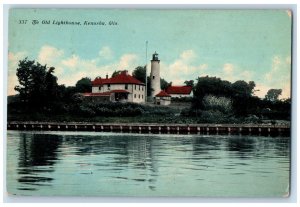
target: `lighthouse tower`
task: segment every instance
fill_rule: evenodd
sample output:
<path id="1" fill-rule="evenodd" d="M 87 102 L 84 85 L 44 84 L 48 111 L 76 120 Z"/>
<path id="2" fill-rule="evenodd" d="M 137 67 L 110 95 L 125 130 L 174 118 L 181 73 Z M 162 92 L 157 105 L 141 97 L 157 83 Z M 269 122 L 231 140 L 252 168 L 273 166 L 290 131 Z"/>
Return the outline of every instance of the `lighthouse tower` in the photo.
<path id="1" fill-rule="evenodd" d="M 155 95 L 159 93 L 161 91 L 160 78 L 160 60 L 158 59 L 158 55 L 156 52 L 152 55 L 151 66 L 151 71 L 150 75 L 151 83 L 151 97 L 155 97 Z"/>

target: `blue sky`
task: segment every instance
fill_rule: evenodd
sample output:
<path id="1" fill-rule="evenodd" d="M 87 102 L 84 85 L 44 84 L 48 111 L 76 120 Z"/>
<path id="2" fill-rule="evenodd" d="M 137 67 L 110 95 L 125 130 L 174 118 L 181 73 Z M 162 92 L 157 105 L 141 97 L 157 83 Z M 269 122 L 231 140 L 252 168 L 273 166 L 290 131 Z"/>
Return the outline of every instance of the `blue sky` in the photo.
<path id="1" fill-rule="evenodd" d="M 161 77 L 174 84 L 182 84 L 186 80 L 195 79 L 200 76 L 216 76 L 232 82 L 238 80 L 255 81 L 258 90 L 257 95 L 263 98 L 269 88 L 283 88 L 282 98 L 290 97 L 291 53 L 291 12 L 284 10 L 133 10 L 86 10 L 16 9 L 10 11 L 9 22 L 9 79 L 8 94 L 17 93 L 12 89 L 18 82 L 15 74 L 18 61 L 25 57 L 56 68 L 55 74 L 60 84 L 73 85 L 81 78 L 86 76 L 93 79 L 97 76 L 109 75 L 115 70 L 131 70 L 140 65 L 145 65 L 145 42 L 148 41 L 148 68 L 150 69 L 151 53 L 157 51 L 161 60 Z M 52 24 L 53 21 L 80 21 L 82 25 L 78 26 Z M 84 21 L 96 22 L 101 21 L 106 22 L 107 26 L 83 26 Z M 107 25 L 109 21 L 115 21 L 119 25 L 111 26 Z M 28 20 L 27 24 L 18 24 L 21 19 Z M 39 25 L 32 25 L 32 20 L 39 20 Z M 50 20 L 51 24 L 42 24 L 42 20 Z"/>

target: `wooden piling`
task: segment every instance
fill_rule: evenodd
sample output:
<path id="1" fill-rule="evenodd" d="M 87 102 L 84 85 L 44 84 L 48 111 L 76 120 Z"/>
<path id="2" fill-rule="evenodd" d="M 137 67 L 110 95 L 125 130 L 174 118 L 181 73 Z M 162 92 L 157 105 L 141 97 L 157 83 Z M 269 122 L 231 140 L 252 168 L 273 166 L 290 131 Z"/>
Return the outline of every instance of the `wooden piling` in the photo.
<path id="1" fill-rule="evenodd" d="M 139 124 L 140 123 L 124 124 L 113 124 L 105 123 L 107 124 L 87 123 L 52 123 L 42 122 L 38 123 L 26 122 L 7 122 L 7 130 L 40 130 L 63 131 L 67 130 L 70 131 L 86 131 L 109 132 L 118 132 L 141 133 L 160 133 L 183 134 L 195 134 L 199 133 L 212 134 L 236 134 L 267 135 L 275 136 L 279 135 L 288 136 L 290 135 L 290 126 L 286 125 L 278 126 L 268 125 L 234 124 L 188 124 L 190 125 L 182 124 L 161 124 L 155 123 L 149 124 L 145 123 Z"/>

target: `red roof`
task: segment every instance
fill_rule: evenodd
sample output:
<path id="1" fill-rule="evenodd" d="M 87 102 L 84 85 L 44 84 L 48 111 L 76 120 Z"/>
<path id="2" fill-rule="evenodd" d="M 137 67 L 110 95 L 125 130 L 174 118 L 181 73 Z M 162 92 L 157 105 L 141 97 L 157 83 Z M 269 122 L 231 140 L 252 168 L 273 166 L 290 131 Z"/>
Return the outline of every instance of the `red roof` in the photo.
<path id="1" fill-rule="evenodd" d="M 102 79 L 101 77 L 97 77 L 92 83 L 93 86 L 97 85 L 110 84 L 134 84 L 143 85 L 145 84 L 128 74 L 127 71 L 122 71 L 121 73 L 111 78 Z"/>
<path id="2" fill-rule="evenodd" d="M 191 93 L 192 89 L 192 86 L 169 86 L 166 90 L 167 93 L 170 94 L 183 94 L 187 95 Z"/>
<path id="3" fill-rule="evenodd" d="M 157 94 L 154 96 L 159 97 L 172 97 L 170 95 L 163 90 L 161 91 Z"/>

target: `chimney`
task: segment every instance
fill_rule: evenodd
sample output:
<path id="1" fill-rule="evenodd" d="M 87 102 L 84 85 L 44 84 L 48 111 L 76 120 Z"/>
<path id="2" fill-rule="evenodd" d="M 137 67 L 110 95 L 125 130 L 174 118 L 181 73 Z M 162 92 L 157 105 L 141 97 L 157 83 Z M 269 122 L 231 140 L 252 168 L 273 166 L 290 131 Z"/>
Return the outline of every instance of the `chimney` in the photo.
<path id="1" fill-rule="evenodd" d="M 108 79 L 108 74 L 106 74 L 106 79 Z"/>

